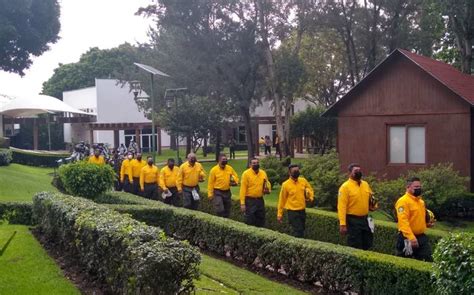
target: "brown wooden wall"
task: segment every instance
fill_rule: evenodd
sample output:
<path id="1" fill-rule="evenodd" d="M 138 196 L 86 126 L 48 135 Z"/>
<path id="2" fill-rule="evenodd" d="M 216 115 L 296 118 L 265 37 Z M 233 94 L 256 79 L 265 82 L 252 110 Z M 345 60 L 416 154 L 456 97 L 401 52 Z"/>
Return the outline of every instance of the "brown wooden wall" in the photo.
<path id="1" fill-rule="evenodd" d="M 444 162 L 452 162 L 454 166 L 462 175 L 471 176 L 472 139 L 470 105 L 441 84 L 410 61 L 400 56 L 379 69 L 371 79 L 362 84 L 350 96 L 345 97 L 338 114 L 338 146 L 341 162 L 341 169 L 345 170 L 348 164 L 352 162 L 357 162 L 361 164 L 366 173 L 374 172 L 381 177 L 395 178 L 407 170 L 419 167 L 425 167 L 425 165 L 402 164 L 388 164 L 388 125 L 397 124 L 423 124 L 426 128 L 426 165 Z"/>

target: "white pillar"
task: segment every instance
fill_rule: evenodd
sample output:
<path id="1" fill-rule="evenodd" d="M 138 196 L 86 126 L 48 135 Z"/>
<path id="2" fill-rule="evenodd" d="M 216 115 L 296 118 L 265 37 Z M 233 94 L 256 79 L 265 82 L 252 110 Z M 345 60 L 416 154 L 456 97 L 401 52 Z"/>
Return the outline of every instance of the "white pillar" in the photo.
<path id="1" fill-rule="evenodd" d="M 3 137 L 4 136 L 4 132 L 3 129 L 4 131 L 3 120 L 3 115 L 0 115 L 0 137 Z"/>

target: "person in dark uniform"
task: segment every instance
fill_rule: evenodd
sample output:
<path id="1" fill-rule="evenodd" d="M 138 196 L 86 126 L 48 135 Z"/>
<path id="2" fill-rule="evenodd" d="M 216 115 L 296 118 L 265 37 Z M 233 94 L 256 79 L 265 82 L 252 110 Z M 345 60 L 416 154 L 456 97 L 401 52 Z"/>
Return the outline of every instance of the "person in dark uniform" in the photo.
<path id="1" fill-rule="evenodd" d="M 175 166 L 175 159 L 171 158 L 167 160 L 167 165 L 161 169 L 160 176 L 160 186 L 163 192 L 167 194 L 171 193 L 171 196 L 167 196 L 164 200 L 164 203 L 178 207 L 180 206 L 181 200 L 180 201 L 177 185 L 177 180 L 179 172 L 179 168 Z"/>
<path id="2" fill-rule="evenodd" d="M 153 200 L 157 200 L 158 196 L 159 176 L 159 171 L 158 167 L 154 165 L 153 157 L 149 156 L 147 159 L 147 165 L 142 168 L 139 179 L 140 179 L 140 187 L 144 197 Z"/>
<path id="3" fill-rule="evenodd" d="M 265 215 L 266 213 L 264 199 L 264 195 L 270 193 L 271 185 L 268 179 L 266 172 L 260 168 L 259 161 L 257 158 L 253 158 L 250 164 L 250 168 L 245 171 L 242 176 L 240 191 L 240 202 L 241 210 L 245 215 L 245 220 L 246 224 L 258 227 L 265 227 Z"/>
<path id="4" fill-rule="evenodd" d="M 399 235 L 397 242 L 397 255 L 399 256 L 415 258 L 419 260 L 432 261 L 432 252 L 428 237 L 425 234 L 427 227 L 432 227 L 435 221 L 434 216 L 430 218 L 430 212 L 426 209 L 425 204 L 422 198 L 422 188 L 420 179 L 416 177 L 413 177 L 407 180 L 406 191 L 405 195 L 399 198 L 395 205 L 395 207 L 397 214 Z"/>
<path id="5" fill-rule="evenodd" d="M 356 163 L 353 163 L 348 166 L 349 175 L 349 179 L 340 186 L 339 190 L 337 208 L 340 227 L 339 226 L 340 235 L 347 235 L 347 245 L 351 247 L 367 250 L 371 248 L 373 243 L 373 233 L 369 223 L 369 219 L 368 215 L 369 209 L 375 210 L 375 206 L 370 206 L 371 200 L 373 193 L 368 183 L 361 178 L 363 176 L 360 165 Z"/>

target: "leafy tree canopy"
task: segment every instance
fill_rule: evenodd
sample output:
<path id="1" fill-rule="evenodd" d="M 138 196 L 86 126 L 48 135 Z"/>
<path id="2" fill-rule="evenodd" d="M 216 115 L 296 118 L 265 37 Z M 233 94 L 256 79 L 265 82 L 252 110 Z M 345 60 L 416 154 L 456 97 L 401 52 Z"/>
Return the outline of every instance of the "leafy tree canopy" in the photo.
<path id="1" fill-rule="evenodd" d="M 56 43 L 59 38 L 60 22 L 59 23 L 60 8 L 57 0 L 0 0 L 0 69 L 8 72 L 17 73 L 23 76 L 25 71 L 32 63 L 31 57 L 40 55 L 49 49 L 50 44 Z"/>

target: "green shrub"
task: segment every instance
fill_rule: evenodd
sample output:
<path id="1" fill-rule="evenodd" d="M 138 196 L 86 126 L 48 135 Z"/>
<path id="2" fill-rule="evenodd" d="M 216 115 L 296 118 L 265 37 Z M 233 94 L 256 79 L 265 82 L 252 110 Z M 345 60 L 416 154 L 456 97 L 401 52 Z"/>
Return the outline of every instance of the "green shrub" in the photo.
<path id="1" fill-rule="evenodd" d="M 78 162 L 70 164 L 62 165 L 59 169 L 59 177 L 66 191 L 70 194 L 93 199 L 108 190 L 112 188 L 115 177 L 115 173 L 113 169 L 110 165 L 102 165 L 90 164 L 86 162 Z"/>
<path id="2" fill-rule="evenodd" d="M 4 148 L 7 149 L 10 147 L 10 139 L 5 137 L 0 137 L 0 149 Z"/>
<path id="3" fill-rule="evenodd" d="M 12 153 L 10 149 L 0 149 L 0 166 L 8 166 L 12 160 Z"/>
<path id="4" fill-rule="evenodd" d="M 273 187 L 277 184 L 279 184 L 280 178 L 280 177 L 277 172 L 273 169 L 268 169 L 264 171 L 266 172 L 269 182 L 270 182 L 272 187 Z"/>
<path id="5" fill-rule="evenodd" d="M 306 210 L 306 227 L 305 238 L 308 239 L 332 243 L 342 245 L 346 245 L 346 239 L 339 234 L 339 223 L 337 213 L 314 209 Z M 398 234 L 397 223 L 384 221 L 376 220 L 376 230 L 372 251 L 387 254 L 395 254 L 395 247 Z M 151 206 L 157 202 L 152 201 L 126 193 L 111 192 L 95 200 L 99 202 L 113 204 L 134 204 Z M 292 232 L 287 220 L 287 214 L 284 215 L 283 223 L 279 223 L 276 218 L 277 214 L 277 210 L 276 206 L 266 204 L 266 228 L 279 232 L 287 234 Z M 240 212 L 240 204 L 238 200 L 232 200 L 232 205 L 230 219 L 240 222 L 244 222 L 244 216 Z M 205 192 L 201 192 L 200 210 L 210 214 L 215 214 L 214 208 L 212 204 L 205 195 Z M 428 229 L 427 234 L 432 245 L 436 245 L 437 241 L 444 237 L 445 233 L 441 231 L 433 229 Z"/>
<path id="6" fill-rule="evenodd" d="M 470 219 L 470 220 L 474 219 L 474 193 L 465 192 L 459 195 L 451 197 L 443 204 L 439 210 L 438 215 L 442 217 L 452 217 L 457 218 Z"/>
<path id="7" fill-rule="evenodd" d="M 371 187 L 378 202 L 379 210 L 383 211 L 386 215 L 391 217 L 392 220 L 395 220 L 396 216 L 395 209 L 395 204 L 398 199 L 405 193 L 405 181 L 402 177 L 394 180 L 386 180 L 374 181 L 370 182 Z"/>
<path id="8" fill-rule="evenodd" d="M 422 183 L 423 189 L 423 200 L 425 201 L 427 208 L 430 208 L 438 217 L 442 211 L 442 206 L 452 198 L 464 193 L 467 191 L 468 178 L 460 176 L 458 171 L 455 171 L 452 164 L 446 164 L 441 164 L 433 165 L 427 168 L 421 169 L 417 171 L 408 171 L 408 177 L 415 176 L 419 177 Z"/>
<path id="9" fill-rule="evenodd" d="M 202 249 L 219 255 L 228 257 L 247 265 L 282 274 L 289 278 L 311 284 L 322 284 L 325 289 L 338 292 L 351 291 L 361 294 L 431 294 L 430 267 L 429 263 L 345 247 L 317 241 L 298 239 L 263 228 L 250 227 L 242 223 L 214 216 L 201 212 L 172 207 L 159 202 L 134 197 L 139 205 L 123 205 L 123 199 L 128 203 L 132 197 L 127 197 L 123 194 L 111 193 L 107 200 L 112 201 L 115 197 L 120 205 L 108 205 L 118 211 L 130 214 L 136 219 L 162 228 L 169 234 L 181 239 L 187 239 L 192 244 L 197 245 Z"/>
<path id="10" fill-rule="evenodd" d="M 303 167 L 301 172 L 314 186 L 316 204 L 321 207 L 329 207 L 334 210 L 337 208 L 337 197 L 339 188 L 348 177 L 340 173 L 340 165 L 338 155 L 335 151 L 330 151 L 329 153 L 322 155 L 315 155 L 304 161 L 302 165 Z"/>
<path id="11" fill-rule="evenodd" d="M 107 208 L 85 199 L 63 195 L 58 193 L 38 193 L 33 200 L 33 211 L 35 219 L 38 223 L 38 230 L 48 238 L 76 254 L 88 272 L 96 276 L 99 281 L 107 285 L 111 294 L 167 294 L 188 293 L 194 289 L 193 280 L 198 277 L 198 266 L 200 259 L 198 251 L 187 244 L 166 237 L 163 231 L 158 228 L 149 226 Z"/>
<path id="12" fill-rule="evenodd" d="M 0 202 L 0 220 L 4 220 L 11 224 L 17 224 L 32 225 L 32 202 Z"/>
<path id="13" fill-rule="evenodd" d="M 260 159 L 260 165 L 268 174 L 268 170 L 271 170 L 276 171 L 275 172 L 278 177 L 277 183 L 281 184 L 282 183 L 288 178 L 288 170 L 289 160 L 286 158 L 280 161 L 277 157 L 273 156 L 269 156 L 264 158 Z M 276 175 L 274 179 L 277 179 Z"/>
<path id="14" fill-rule="evenodd" d="M 474 294 L 474 235 L 465 233 L 455 233 L 445 238 L 440 241 L 437 248 L 434 252 L 434 262 L 433 266 L 434 270 L 435 285 L 438 294 L 450 294 L 469 295 Z"/>
<path id="15" fill-rule="evenodd" d="M 30 152 L 18 149 L 11 148 L 13 157 L 12 162 L 14 163 L 26 165 L 30 166 L 45 167 L 57 167 L 57 161 L 65 158 L 69 157 L 69 154 L 56 154 L 37 152 Z"/>

